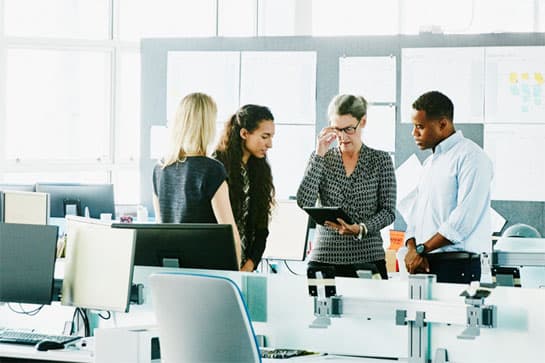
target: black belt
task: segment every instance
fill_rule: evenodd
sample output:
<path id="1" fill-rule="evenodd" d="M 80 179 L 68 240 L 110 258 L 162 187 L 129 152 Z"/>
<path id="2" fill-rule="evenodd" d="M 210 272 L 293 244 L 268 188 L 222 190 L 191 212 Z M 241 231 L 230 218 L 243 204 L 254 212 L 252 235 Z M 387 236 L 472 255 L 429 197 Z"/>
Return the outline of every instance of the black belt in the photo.
<path id="1" fill-rule="evenodd" d="M 429 260 L 434 260 L 432 261 L 441 260 L 467 260 L 476 259 L 480 258 L 480 255 L 475 253 L 467 252 L 459 251 L 461 252 L 446 252 L 432 253 L 426 254 L 426 258 Z"/>

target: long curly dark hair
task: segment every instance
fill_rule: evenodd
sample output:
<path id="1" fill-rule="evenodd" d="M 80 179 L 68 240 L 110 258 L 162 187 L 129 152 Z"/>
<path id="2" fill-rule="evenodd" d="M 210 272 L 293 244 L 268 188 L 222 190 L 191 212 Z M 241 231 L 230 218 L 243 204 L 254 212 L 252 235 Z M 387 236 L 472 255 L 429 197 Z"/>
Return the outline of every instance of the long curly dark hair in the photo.
<path id="1" fill-rule="evenodd" d="M 273 115 L 267 107 L 250 104 L 243 106 L 227 120 L 214 156 L 223 163 L 228 173 L 229 194 L 234 216 L 237 220 L 240 216 L 243 195 L 242 176 L 240 170 L 242 161 L 243 141 L 240 135 L 242 127 L 251 133 L 258 128 L 261 121 L 274 121 Z M 266 158 L 257 158 L 251 155 L 247 163 L 247 167 L 250 185 L 249 225 L 259 228 L 267 228 L 269 219 L 274 202 L 275 191 L 272 179 L 271 168 Z"/>

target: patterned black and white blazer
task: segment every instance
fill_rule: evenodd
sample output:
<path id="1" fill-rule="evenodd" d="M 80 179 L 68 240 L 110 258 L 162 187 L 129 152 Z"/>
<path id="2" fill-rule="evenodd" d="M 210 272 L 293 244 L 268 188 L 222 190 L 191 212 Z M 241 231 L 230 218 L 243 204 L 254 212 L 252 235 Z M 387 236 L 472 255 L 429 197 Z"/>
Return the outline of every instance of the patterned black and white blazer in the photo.
<path id="1" fill-rule="evenodd" d="M 367 228 L 368 232 L 361 240 L 353 236 L 339 235 L 334 229 L 318 226 L 317 233 L 311 255 L 309 260 L 333 264 L 347 264 L 371 262 L 384 259 L 385 255 L 380 230 L 393 222 L 395 218 L 396 192 L 396 179 L 392 160 L 388 153 L 362 145 L 355 169 L 351 175 L 347 176 L 343 164 L 340 151 L 338 147 L 330 149 L 323 157 L 312 153 L 304 176 L 297 193 L 297 202 L 300 207 L 315 206 L 339 206 L 350 216 L 355 223 L 364 223 Z"/>

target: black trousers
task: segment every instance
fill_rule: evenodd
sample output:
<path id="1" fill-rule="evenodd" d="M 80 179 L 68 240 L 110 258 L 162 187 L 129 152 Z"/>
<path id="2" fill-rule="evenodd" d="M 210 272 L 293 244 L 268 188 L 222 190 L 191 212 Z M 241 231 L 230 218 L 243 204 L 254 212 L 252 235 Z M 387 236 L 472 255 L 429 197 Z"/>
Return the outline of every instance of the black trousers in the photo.
<path id="1" fill-rule="evenodd" d="M 310 268 L 329 267 L 333 267 L 335 271 L 335 276 L 342 277 L 358 277 L 356 271 L 361 270 L 369 269 L 368 266 L 369 264 L 374 265 L 380 274 L 383 280 L 387 280 L 388 277 L 385 260 L 378 260 L 372 262 L 360 264 L 333 264 L 325 263 L 314 261 L 308 261 L 308 267 Z"/>
<path id="2" fill-rule="evenodd" d="M 442 253 L 428 254 L 427 257 L 430 269 L 430 273 L 437 275 L 437 282 L 454 283 L 469 283 L 472 281 L 479 281 L 481 276 L 481 270 L 480 255 L 464 252 L 446 252 Z"/>

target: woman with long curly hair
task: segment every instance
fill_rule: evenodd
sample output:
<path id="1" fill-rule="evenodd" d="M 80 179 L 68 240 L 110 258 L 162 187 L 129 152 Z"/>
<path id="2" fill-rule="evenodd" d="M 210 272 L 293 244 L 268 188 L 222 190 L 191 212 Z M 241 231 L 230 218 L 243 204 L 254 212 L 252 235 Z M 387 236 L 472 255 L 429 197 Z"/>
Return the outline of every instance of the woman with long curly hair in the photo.
<path id="1" fill-rule="evenodd" d="M 268 228 L 269 219 L 274 201 L 274 189 L 271 170 L 270 166 L 266 158 L 267 150 L 271 148 L 275 130 L 273 115 L 267 107 L 249 104 L 242 107 L 234 114 L 227 121 L 218 146 L 214 156 L 223 163 L 227 171 L 229 188 L 229 195 L 234 217 L 241 237 L 242 260 L 241 271 L 254 271 L 261 260 L 266 244 L 266 239 L 269 233 Z"/>

